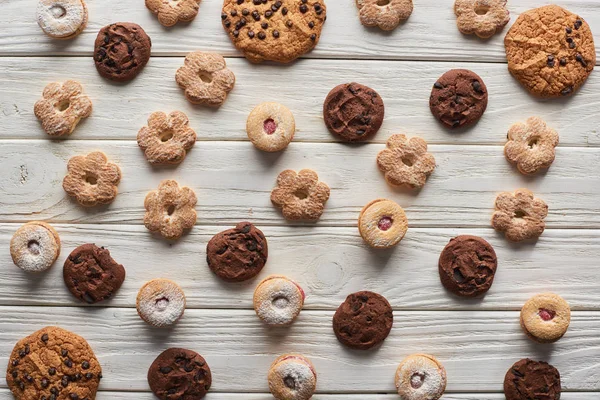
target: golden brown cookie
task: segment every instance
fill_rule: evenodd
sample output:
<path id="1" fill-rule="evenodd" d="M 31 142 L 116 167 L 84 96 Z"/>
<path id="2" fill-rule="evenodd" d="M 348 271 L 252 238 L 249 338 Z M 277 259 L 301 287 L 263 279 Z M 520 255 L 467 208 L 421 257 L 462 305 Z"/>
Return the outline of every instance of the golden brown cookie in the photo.
<path id="1" fill-rule="evenodd" d="M 518 189 L 514 193 L 506 192 L 500 193 L 497 197 L 495 203 L 495 211 L 492 217 L 492 227 L 498 231 L 504 232 L 507 239 L 511 241 L 520 241 L 539 237 L 543 232 L 545 228 L 545 222 L 544 220 L 548 213 L 548 206 L 544 201 L 538 198 L 534 198 L 534 194 L 530 191 L 526 189 Z"/>
<path id="2" fill-rule="evenodd" d="M 27 223 L 19 228 L 15 233 L 11 239 L 10 246 L 10 251 L 12 259 L 15 265 L 27 272 L 41 272 L 50 268 L 54 263 L 60 253 L 61 247 L 61 242 L 58 234 L 55 229 L 48 224 L 40 221 L 33 221 Z"/>
<path id="3" fill-rule="evenodd" d="M 34 113 L 41 122 L 43 128 L 48 135 L 53 136 L 61 136 L 71 134 L 74 130 L 81 119 L 90 116 L 92 112 L 92 103 L 88 97 L 84 95 L 82 86 L 76 81 L 69 80 L 64 83 L 51 83 L 44 88 L 42 99 L 36 102 L 34 109 Z"/>
<path id="4" fill-rule="evenodd" d="M 398 367 L 395 376 L 395 382 L 398 393 L 403 400 L 438 400 L 443 394 L 445 390 L 447 381 L 445 368 L 436 358 L 430 355 L 422 354 L 414 354 L 405 358 Z"/>
<path id="5" fill-rule="evenodd" d="M 504 40 L 509 70 L 514 77 L 519 80 L 521 84 L 535 96 L 551 98 L 571 95 L 581 87 L 593 69 L 596 62 L 596 55 L 593 36 L 589 26 L 581 17 L 557 5 L 548 5 L 522 13 L 510 29 Z"/>
<path id="6" fill-rule="evenodd" d="M 272 102 L 267 102 L 260 104 L 254 108 L 248 117 L 246 125 L 246 129 L 248 137 L 255 147 L 266 152 L 276 152 L 285 149 L 292 140 L 295 133 L 295 120 L 293 115 L 288 108 L 280 104 Z"/>
<path id="7" fill-rule="evenodd" d="M 504 153 L 506 157 L 511 163 L 516 164 L 519 171 L 524 174 L 532 174 L 543 168 L 549 168 L 555 158 L 555 148 L 559 142 L 559 137 L 557 132 L 553 129 L 547 126 L 545 122 L 539 117 L 529 117 L 525 123 L 519 123 L 512 125 L 508 132 L 508 141 L 504 148 Z"/>
<path id="8" fill-rule="evenodd" d="M 146 157 L 151 164 L 178 164 L 182 162 L 186 156 L 188 150 L 192 148 L 196 140 L 196 133 L 189 125 L 189 119 L 183 112 L 175 111 L 168 115 L 163 112 L 153 112 L 148 119 L 148 125 L 144 127 L 138 132 L 137 141 L 139 146 L 144 152 Z"/>
<path id="9" fill-rule="evenodd" d="M 382 199 L 377 199 L 364 206 L 359 216 L 358 225 L 360 234 L 364 241 L 372 247 L 377 248 L 390 248 L 396 245 L 402 240 L 408 229 L 408 221 L 404 210 L 396 203 L 390 200 Z"/>
<path id="10" fill-rule="evenodd" d="M 561 297 L 553 293 L 545 293 L 534 296 L 527 301 L 521 309 L 520 318 L 520 324 L 525 333 L 532 339 L 541 343 L 549 343 L 554 342 L 563 337 L 569 327 L 571 315 L 569 304 Z"/>
<path id="11" fill-rule="evenodd" d="M 68 195 L 72 197 L 80 204 L 87 207 L 110 203 L 114 200 L 118 193 L 117 185 L 119 184 L 121 177 L 121 171 L 117 165 L 109 162 L 105 154 L 101 152 L 93 152 L 85 156 L 76 156 L 70 159 L 67 166 L 68 172 L 63 181 L 63 188 Z"/>
<path id="12" fill-rule="evenodd" d="M 280 400 L 307 400 L 311 399 L 316 389 L 317 379 L 316 371 L 312 363 L 304 356 L 297 354 L 286 354 L 277 358 L 271 366 L 268 373 L 268 382 L 270 391 L 275 399 Z"/>
<path id="13" fill-rule="evenodd" d="M 180 238 L 186 230 L 192 229 L 196 221 L 197 215 L 195 208 L 197 202 L 197 198 L 193 190 L 187 187 L 180 187 L 176 181 L 172 180 L 165 180 L 160 183 L 158 190 L 153 191 L 148 194 L 145 199 L 144 204 L 146 211 L 144 218 L 144 225 L 152 232 L 159 232 L 163 237 L 173 240 Z"/>
<path id="14" fill-rule="evenodd" d="M 178 0 L 174 1 L 170 0 L 145 0 L 146 6 L 150 11 L 157 15 L 159 22 L 164 26 L 169 27 L 174 25 L 178 22 L 188 22 L 193 20 L 198 13 L 200 0 Z"/>
<path id="15" fill-rule="evenodd" d="M 253 306 L 256 313 L 263 323 L 273 326 L 286 326 L 292 324 L 302 310 L 305 298 L 305 292 L 297 283 L 286 277 L 281 275 L 271 275 L 259 283 L 256 288 L 253 297 Z"/>
<path id="16" fill-rule="evenodd" d="M 73 333 L 58 327 L 46 327 L 19 341 L 15 346 L 9 359 L 6 378 L 8 386 L 17 400 L 61 399 L 68 400 L 74 400 L 95 399 L 99 383 L 102 377 L 102 369 L 93 351 L 85 339 Z"/>
<path id="17" fill-rule="evenodd" d="M 359 17 L 362 24 L 368 27 L 378 27 L 385 31 L 390 31 L 394 29 L 403 21 L 409 18 L 413 10 L 413 0 L 355 0 L 359 11 Z"/>
<path id="18" fill-rule="evenodd" d="M 457 17 L 457 25 L 460 32 L 464 34 L 475 34 L 479 37 L 484 39 L 492 37 L 494 34 L 499 33 L 510 20 L 510 13 L 507 7 L 507 0 L 455 0 L 454 10 Z"/>
<path id="19" fill-rule="evenodd" d="M 274 205 L 282 209 L 283 217 L 289 220 L 300 220 L 315 221 L 320 218 L 324 210 L 325 204 L 329 198 L 330 194 L 330 188 L 324 183 L 319 181 L 317 173 L 308 169 L 304 169 L 297 173 L 292 170 L 285 170 L 277 177 L 277 185 L 273 190 L 271 194 L 271 200 Z"/>
<path id="20" fill-rule="evenodd" d="M 313 49 L 318 43 L 323 25 L 326 19 L 326 7 L 323 0 L 224 0 L 221 17 L 223 25 L 234 45 L 241 50 L 249 61 L 257 63 L 266 60 L 288 63 Z"/>
<path id="21" fill-rule="evenodd" d="M 428 176 L 432 173 L 436 166 L 434 156 L 427 152 L 427 142 L 419 137 L 413 137 L 409 139 L 403 134 L 391 135 L 387 142 L 387 148 L 379 153 L 377 157 L 377 163 L 380 170 L 385 174 L 385 178 L 388 183 L 394 186 L 408 186 L 412 188 L 420 188 L 425 185 Z"/>
<path id="22" fill-rule="evenodd" d="M 37 7 L 37 21 L 44 33 L 50 37 L 63 40 L 72 39 L 81 33 L 87 25 L 88 17 L 88 13 L 86 5 L 83 0 L 39 0 Z"/>
<path id="23" fill-rule="evenodd" d="M 227 68 L 225 60 L 222 56 L 213 53 L 193 52 L 186 56 L 183 66 L 178 69 L 176 73 L 176 82 L 185 92 L 186 98 L 192 103 L 215 107 L 221 106 L 226 99 L 229 92 L 233 89 L 235 82 L 235 76 L 232 71 Z"/>

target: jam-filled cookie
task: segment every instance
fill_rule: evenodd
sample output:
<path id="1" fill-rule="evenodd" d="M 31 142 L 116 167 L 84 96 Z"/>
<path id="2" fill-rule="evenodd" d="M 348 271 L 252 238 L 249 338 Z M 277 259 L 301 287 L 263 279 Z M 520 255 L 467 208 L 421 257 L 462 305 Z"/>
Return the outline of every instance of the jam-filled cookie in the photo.
<path id="1" fill-rule="evenodd" d="M 359 216 L 358 223 L 359 231 L 361 236 L 366 243 L 375 248 L 390 248 L 396 245 L 402 240 L 408 229 L 408 221 L 404 210 L 396 203 L 390 200 L 382 199 L 377 199 L 367 204 L 362 210 Z"/>

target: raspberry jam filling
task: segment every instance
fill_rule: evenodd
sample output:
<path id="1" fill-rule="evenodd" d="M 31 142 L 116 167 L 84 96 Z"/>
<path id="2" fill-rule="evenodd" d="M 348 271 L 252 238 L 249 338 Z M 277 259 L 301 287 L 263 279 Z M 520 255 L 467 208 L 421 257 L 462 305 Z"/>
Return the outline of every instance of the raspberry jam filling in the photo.
<path id="1" fill-rule="evenodd" d="M 412 388 L 415 389 L 419 389 L 423 384 L 425 379 L 425 375 L 417 372 L 412 375 L 410 379 L 410 383 Z"/>
<path id="2" fill-rule="evenodd" d="M 391 217 L 387 216 L 383 216 L 379 221 L 378 224 L 378 228 L 383 231 L 387 231 L 388 230 L 392 227 L 393 221 Z"/>
<path id="3" fill-rule="evenodd" d="M 269 118 L 270 119 L 265 120 L 263 124 L 263 128 L 267 135 L 271 135 L 276 131 L 277 127 L 277 125 L 273 119 Z"/>
<path id="4" fill-rule="evenodd" d="M 543 321 L 548 321 L 552 320 L 555 316 L 556 314 L 554 311 L 543 308 L 540 308 L 538 312 L 538 314 Z"/>

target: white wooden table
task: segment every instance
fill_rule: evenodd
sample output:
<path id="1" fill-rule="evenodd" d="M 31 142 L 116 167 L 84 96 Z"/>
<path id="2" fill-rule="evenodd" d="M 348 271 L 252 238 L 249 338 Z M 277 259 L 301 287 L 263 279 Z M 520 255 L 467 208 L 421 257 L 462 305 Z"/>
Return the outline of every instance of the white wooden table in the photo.
<path id="1" fill-rule="evenodd" d="M 266 372 L 271 362 L 284 352 L 300 352 L 314 360 L 319 376 L 317 400 L 395 400 L 393 376 L 398 363 L 409 353 L 424 352 L 438 356 L 448 371 L 447 400 L 501 400 L 504 373 L 518 358 L 530 357 L 551 362 L 561 372 L 565 400 L 592 400 L 600 397 L 600 72 L 595 71 L 581 91 L 571 99 L 540 101 L 530 97 L 506 71 L 502 33 L 486 42 L 459 34 L 450 0 L 415 0 L 415 11 L 406 24 L 389 34 L 361 27 L 353 0 L 327 0 L 328 17 L 318 49 L 292 65 L 251 65 L 233 48 L 220 24 L 221 0 L 202 0 L 199 16 L 190 25 L 164 29 L 139 0 L 88 0 L 90 20 L 85 32 L 73 41 L 61 42 L 46 38 L 35 22 L 35 0 L 0 0 L 0 329 L 0 371 L 4 371 L 15 341 L 46 325 L 57 324 L 88 339 L 105 371 L 98 400 L 152 400 L 146 380 L 147 367 L 166 347 L 181 346 L 196 350 L 206 358 L 214 374 L 209 400 L 269 400 Z M 258 279 L 244 284 L 225 284 L 212 274 L 205 263 L 205 245 L 212 235 L 244 219 L 254 222 L 269 239 L 270 257 L 259 279 L 275 272 L 296 279 L 307 292 L 306 307 L 290 329 L 267 329 L 252 311 L 252 294 Z M 329 90 L 339 83 L 357 81 L 375 88 L 384 99 L 387 114 L 382 128 L 371 144 L 352 146 L 336 143 L 322 122 L 321 104 Z M 500 258 L 494 286 L 483 300 L 464 300 L 448 294 L 439 282 L 436 259 L 447 241 L 458 234 L 478 234 L 492 243 Z M 376 291 L 386 296 L 395 309 L 394 329 L 382 347 L 372 352 L 352 352 L 339 345 L 330 327 L 333 312 L 349 293 L 363 289 Z M 478 125 L 464 133 L 450 133 L 435 122 L 427 107 L 431 86 L 444 71 L 456 67 L 473 69 L 484 79 L 490 92 L 488 110 Z M 88 241 L 107 247 L 128 272 L 124 285 L 111 301 L 86 308 L 69 294 L 62 281 L 62 262 L 73 248 Z M 152 59 L 139 77 L 125 86 L 114 84 L 98 76 L 91 57 L 95 36 L 102 26 L 119 20 L 140 23 L 153 40 Z M 144 196 L 167 177 L 194 188 L 198 196 L 198 223 L 189 235 L 172 244 L 150 235 L 142 223 Z M 86 210 L 68 199 L 61 187 L 69 157 L 99 149 L 120 165 L 124 177 L 113 205 Z M 314 168 L 333 191 L 324 215 L 317 225 L 292 226 L 270 204 L 269 193 L 279 172 L 285 169 Z M 393 132 L 423 136 L 439 165 L 420 194 L 389 189 L 376 166 L 375 157 Z M 210 50 L 223 54 L 237 78 L 236 87 L 218 111 L 190 105 L 173 78 L 187 51 Z M 185 162 L 176 168 L 151 168 L 136 143 L 136 134 L 152 111 L 186 111 L 199 138 Z M 512 245 L 490 228 L 489 222 L 496 192 L 528 187 L 549 204 L 548 229 L 535 245 Z M 549 173 L 525 178 L 505 161 L 502 150 L 509 125 L 533 115 L 539 115 L 559 131 L 561 144 Z M 33 114 L 33 106 L 47 82 L 78 79 L 94 102 L 94 113 L 66 140 L 50 141 Z M 31 277 L 12 265 L 8 249 L 10 237 L 22 223 L 34 219 L 50 221 L 60 233 L 64 248 L 55 266 L 45 274 Z M 574 311 L 568 334 L 554 345 L 537 345 L 528 340 L 519 328 L 518 311 L 528 297 L 543 291 L 556 291 L 568 300 Z M 405 207 L 411 226 L 405 239 L 394 251 L 372 251 L 362 242 L 355 224 L 360 208 L 375 197 L 389 197 Z M 296 140 L 282 154 L 264 154 L 254 149 L 245 135 L 245 119 L 252 108 L 262 101 L 278 101 L 289 107 L 297 118 Z M 171 330 L 150 329 L 136 314 L 135 297 L 143 282 L 161 276 L 180 282 L 188 297 L 188 309 L 179 324 Z M 596 0 L 556 0 L 561 5 L 585 17 L 600 43 L 600 2 Z M 509 0 L 513 22 L 522 11 L 551 2 L 546 0 Z M 0 381 L 0 400 L 13 399 L 2 377 Z"/>

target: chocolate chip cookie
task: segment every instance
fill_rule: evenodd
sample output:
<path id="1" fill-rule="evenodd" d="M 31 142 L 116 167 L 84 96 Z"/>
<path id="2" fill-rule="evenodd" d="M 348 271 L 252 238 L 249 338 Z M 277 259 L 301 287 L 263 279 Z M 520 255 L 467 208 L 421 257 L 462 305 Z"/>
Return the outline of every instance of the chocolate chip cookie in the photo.
<path id="1" fill-rule="evenodd" d="M 76 400 L 95 399 L 96 394 L 102 374 L 101 367 L 88 343 L 81 337 L 73 333 L 58 327 L 46 327 L 19 341 L 16 345 L 9 359 L 6 378 L 8 386 L 16 400 L 61 399 Z"/>
<path id="2" fill-rule="evenodd" d="M 330 132 L 349 142 L 366 140 L 373 136 L 380 128 L 382 124 L 384 116 L 384 104 L 382 99 L 376 91 L 366 86 L 356 83 L 340 84 L 331 90 L 325 100 L 323 107 L 324 120 L 326 125 Z"/>
<path id="3" fill-rule="evenodd" d="M 110 298 L 121 286 L 125 278 L 126 273 L 124 267 L 116 262 L 110 255 L 109 251 L 103 247 L 99 247 L 94 244 L 84 244 L 74 249 L 65 261 L 63 271 L 63 276 L 66 286 L 73 295 L 83 301 L 90 304 L 96 303 Z"/>
<path id="4" fill-rule="evenodd" d="M 318 43 L 323 25 L 326 19 L 326 7 L 323 0 L 224 0 L 221 17 L 223 25 L 234 45 L 243 52 L 248 60 L 255 63 L 270 60 L 285 63 L 290 62 L 313 49 Z"/>
<path id="5" fill-rule="evenodd" d="M 486 110 L 488 101 L 488 91 L 482 79 L 475 73 L 469 70 L 461 69 L 454 69 L 443 74 L 433 86 L 430 98 L 430 109 L 433 115 L 445 126 L 451 129 L 459 128 L 471 125 L 478 121 Z"/>
<path id="6" fill-rule="evenodd" d="M 210 268 L 214 273 L 224 280 L 234 282 L 241 282 L 252 278 L 259 274 L 267 261 L 268 253 L 268 248 L 267 241 L 263 233 L 251 223 L 247 222 L 241 222 L 234 228 L 219 233 L 210 240 L 207 246 L 207 261 Z"/>
<path id="7" fill-rule="evenodd" d="M 158 356 L 149 368 L 147 377 L 150 388 L 157 397 L 163 400 L 180 399 L 199 399 L 204 398 L 210 388 L 212 379 L 210 369 L 203 357 L 194 351 L 180 348 L 169 348 Z"/>
<path id="8" fill-rule="evenodd" d="M 497 267 L 497 256 L 492 246 L 486 241 L 479 237 L 468 235 L 461 235 L 450 240 L 442 252 L 439 259 L 439 273 L 442 284 L 450 291 L 460 296 L 469 297 L 474 297 L 482 294 L 488 291 L 492 285 Z"/>
<path id="9" fill-rule="evenodd" d="M 145 32 L 139 25 L 132 23 L 115 23 L 101 28 L 95 41 L 94 56 L 94 61 L 99 74 L 105 78 L 115 81 L 123 82 L 128 81 L 136 77 L 142 70 L 149 60 L 151 52 L 151 40 Z"/>
<path id="10" fill-rule="evenodd" d="M 389 334 L 391 330 L 393 322 L 393 313 L 392 308 L 388 301 L 381 295 L 368 291 L 361 291 L 349 295 L 344 302 L 339 307 L 333 317 L 333 329 L 336 336 L 341 343 L 353 349 L 362 350 L 366 350 L 375 346 L 384 341 Z"/>
<path id="11" fill-rule="evenodd" d="M 513 365 L 506 374 L 504 382 L 504 389 L 506 400 L 540 399 L 557 400 L 561 398 L 561 383 L 559 371 L 551 365 L 545 362 L 539 362 L 529 359 L 522 359 Z"/>
<path id="12" fill-rule="evenodd" d="M 596 62 L 596 55 L 593 36 L 589 26 L 581 17 L 557 5 L 549 5 L 528 11 L 520 15 L 507 34 L 504 41 L 509 71 L 533 95 L 545 98 L 552 98 L 571 95 L 581 87 L 593 69 Z"/>

